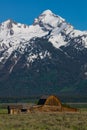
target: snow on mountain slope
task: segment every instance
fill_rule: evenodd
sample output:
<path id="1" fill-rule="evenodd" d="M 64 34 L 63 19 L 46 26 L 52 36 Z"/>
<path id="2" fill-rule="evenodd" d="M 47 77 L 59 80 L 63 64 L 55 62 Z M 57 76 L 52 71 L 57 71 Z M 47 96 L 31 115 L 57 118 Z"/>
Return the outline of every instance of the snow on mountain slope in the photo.
<path id="1" fill-rule="evenodd" d="M 76 43 L 77 40 L 77 43 L 80 36 L 80 41 L 78 42 L 83 42 L 81 43 L 85 46 L 83 47 L 87 47 L 87 32 L 84 31 L 84 32 L 77 30 L 73 29 L 75 28 L 69 24 L 62 18 L 61 17 L 54 14 L 49 10 L 45 10 L 40 16 L 34 20 L 34 24 L 30 26 L 25 25 L 23 24 L 17 23 L 12 20 L 8 20 L 0 24 L 0 62 L 4 64 L 6 61 L 15 50 L 20 50 L 20 54 L 21 52 L 23 54 L 25 50 L 27 43 L 29 46 L 29 42 L 30 40 L 35 38 L 38 37 L 40 38 L 44 36 L 48 38 L 48 40 L 52 43 L 54 47 L 58 48 L 62 46 L 66 46 L 70 44 L 69 42 L 72 38 Z M 32 59 L 31 60 L 32 62 Z"/>
<path id="2" fill-rule="evenodd" d="M 57 16 L 50 11 L 51 10 L 48 10 L 44 11 L 36 20 L 35 18 L 34 24 L 38 24 L 42 27 L 46 28 L 46 30 L 51 30 L 51 29 L 56 27 L 60 24 L 65 21 L 64 19 L 59 16 Z"/>
<path id="3" fill-rule="evenodd" d="M 49 32 L 45 32 L 38 26 L 40 25 L 32 26 L 33 25 L 29 26 L 23 25 L 18 23 L 18 25 L 16 22 L 16 24 L 12 21 L 11 20 L 7 20 L 7 21 L 1 24 L 0 29 L 0 52 L 4 52 L 1 58 L 0 57 L 0 62 L 2 62 L 2 61 L 5 57 L 5 62 L 7 58 L 8 59 L 10 55 L 11 55 L 13 51 L 17 49 L 18 47 L 22 47 L 22 43 L 26 43 L 25 44 L 25 45 L 23 44 L 23 46 L 24 48 L 27 42 L 28 41 L 32 38 L 35 37 L 41 37 L 47 34 Z"/>
<path id="4" fill-rule="evenodd" d="M 34 25 L 38 25 L 45 31 L 50 31 L 49 41 L 53 44 L 54 47 L 58 48 L 63 45 L 67 45 L 68 41 L 66 40 L 65 40 L 68 35 L 68 37 L 69 41 L 72 37 L 73 40 L 73 38 L 81 36 L 83 40 L 84 44 L 85 42 L 85 48 L 87 45 L 87 32 L 83 31 L 75 30 L 73 26 L 66 22 L 65 19 L 61 18 L 61 17 L 54 14 L 49 10 L 44 11 L 36 20 L 35 18 Z M 85 39 L 83 38 L 85 35 Z"/>

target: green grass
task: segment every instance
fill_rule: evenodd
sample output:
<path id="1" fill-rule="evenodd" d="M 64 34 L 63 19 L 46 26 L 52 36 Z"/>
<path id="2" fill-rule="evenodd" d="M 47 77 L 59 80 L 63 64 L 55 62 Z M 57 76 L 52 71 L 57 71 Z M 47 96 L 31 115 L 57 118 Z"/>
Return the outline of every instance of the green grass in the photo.
<path id="1" fill-rule="evenodd" d="M 0 130 L 87 130 L 87 108 L 83 109 L 81 109 L 79 113 L 36 113 L 24 114 L 12 115 L 8 115 L 6 109 L 1 109 L 0 112 Z"/>
<path id="2" fill-rule="evenodd" d="M 7 109 L 2 108 L 1 110 L 0 108 L 0 115 L 3 114 L 7 114 L 8 113 Z"/>

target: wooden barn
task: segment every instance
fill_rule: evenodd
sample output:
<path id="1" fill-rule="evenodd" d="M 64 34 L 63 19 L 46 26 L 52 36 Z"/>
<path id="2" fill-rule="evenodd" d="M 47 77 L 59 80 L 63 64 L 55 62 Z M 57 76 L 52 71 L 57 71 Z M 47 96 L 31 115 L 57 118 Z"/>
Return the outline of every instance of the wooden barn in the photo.
<path id="1" fill-rule="evenodd" d="M 26 106 L 20 105 L 14 105 L 8 106 L 8 114 L 13 114 L 24 113 L 39 112 L 75 112 L 79 111 L 75 108 L 73 108 L 66 106 L 62 105 L 61 101 L 56 96 L 52 95 L 50 96 L 42 96 L 39 100 L 37 105 L 28 106 L 24 105 Z"/>
<path id="2" fill-rule="evenodd" d="M 76 108 L 72 108 L 67 106 L 62 105 L 62 104 L 58 97 L 57 97 L 53 95 L 49 96 L 42 96 L 38 103 L 39 106 L 42 106 L 38 108 L 40 109 L 38 110 L 43 111 L 49 111 L 47 112 L 52 111 L 53 111 L 56 112 L 54 111 L 59 112 L 75 112 L 78 110 Z"/>

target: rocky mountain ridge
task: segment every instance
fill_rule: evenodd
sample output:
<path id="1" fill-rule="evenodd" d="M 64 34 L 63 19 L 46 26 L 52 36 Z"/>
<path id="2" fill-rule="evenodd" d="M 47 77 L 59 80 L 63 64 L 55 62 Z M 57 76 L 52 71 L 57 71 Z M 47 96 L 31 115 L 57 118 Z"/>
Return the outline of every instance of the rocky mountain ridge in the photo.
<path id="1" fill-rule="evenodd" d="M 24 96 L 31 95 L 35 95 L 48 93 L 68 93 L 68 94 L 73 92 L 77 94 L 87 92 L 86 84 L 87 74 L 87 62 L 86 58 L 87 54 L 87 31 L 82 31 L 74 29 L 75 28 L 64 20 L 66 19 L 61 18 L 61 17 L 54 14 L 49 10 L 45 10 L 39 17 L 35 19 L 33 25 L 30 25 L 30 26 L 18 23 L 10 19 L 0 24 L 0 72 L 1 70 L 0 77 L 0 84 L 1 82 L 0 89 L 4 91 L 0 92 L 1 95 L 10 96 L 15 95 L 13 96 L 18 96 L 18 94 L 21 96 L 26 95 Z M 19 94 L 20 89 L 21 89 L 21 93 Z M 35 89 L 34 91 L 33 93 L 33 89 Z"/>

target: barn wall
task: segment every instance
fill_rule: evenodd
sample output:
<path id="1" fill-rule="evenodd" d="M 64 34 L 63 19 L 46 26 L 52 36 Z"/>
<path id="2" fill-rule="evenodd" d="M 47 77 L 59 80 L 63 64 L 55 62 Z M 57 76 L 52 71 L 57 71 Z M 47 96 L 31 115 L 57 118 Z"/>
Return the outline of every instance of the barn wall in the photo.
<path id="1" fill-rule="evenodd" d="M 72 112 L 76 112 L 79 111 L 75 108 L 63 107 L 62 106 L 62 111 Z"/>
<path id="2" fill-rule="evenodd" d="M 62 106 L 53 106 L 45 105 L 42 107 L 42 111 L 49 112 L 58 112 L 62 110 L 61 107 Z"/>

